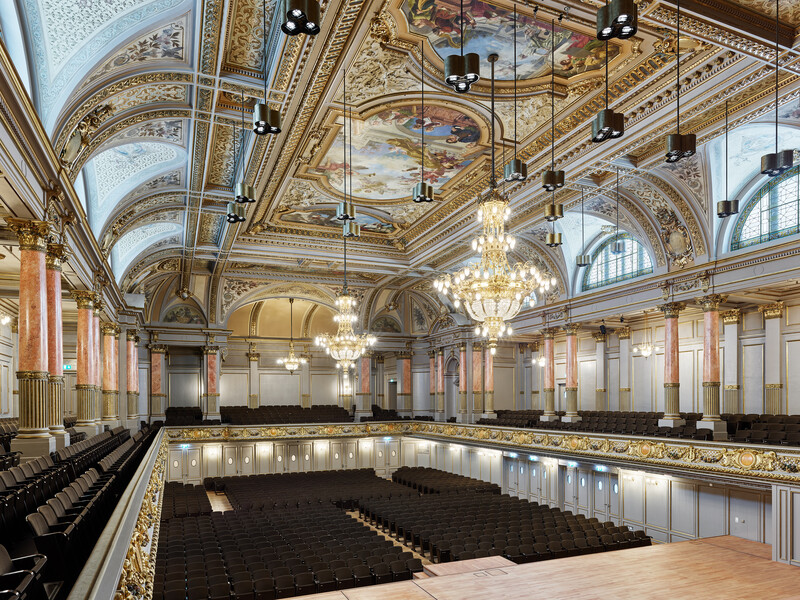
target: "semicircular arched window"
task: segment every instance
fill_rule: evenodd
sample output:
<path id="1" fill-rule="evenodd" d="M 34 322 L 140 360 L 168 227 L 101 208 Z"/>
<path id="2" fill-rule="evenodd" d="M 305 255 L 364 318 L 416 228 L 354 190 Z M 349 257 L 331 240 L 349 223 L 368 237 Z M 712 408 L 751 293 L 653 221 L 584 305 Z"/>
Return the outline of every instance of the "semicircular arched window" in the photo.
<path id="1" fill-rule="evenodd" d="M 758 190 L 754 196 L 745 205 L 736 223 L 731 240 L 731 251 L 750 246 L 760 244 L 783 237 L 800 233 L 800 164 L 781 175 L 770 180 Z"/>
<path id="2" fill-rule="evenodd" d="M 589 267 L 585 269 L 582 288 L 585 291 L 652 273 L 653 269 L 650 257 L 645 247 L 629 234 L 624 233 L 610 237 L 602 242 L 592 253 L 592 261 Z M 621 252 L 615 252 L 614 242 L 621 241 L 623 245 Z"/>

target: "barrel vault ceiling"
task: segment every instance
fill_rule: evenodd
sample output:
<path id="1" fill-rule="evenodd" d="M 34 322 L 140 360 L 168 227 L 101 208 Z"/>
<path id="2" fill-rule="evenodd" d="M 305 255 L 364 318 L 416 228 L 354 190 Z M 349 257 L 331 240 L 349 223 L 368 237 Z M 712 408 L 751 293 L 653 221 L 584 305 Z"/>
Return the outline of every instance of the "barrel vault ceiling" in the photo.
<path id="1" fill-rule="evenodd" d="M 88 221 L 123 290 L 155 298 L 186 288 L 209 324 L 222 324 L 243 299 L 267 298 L 263 290 L 329 298 L 341 281 L 342 241 L 333 213 L 342 196 L 344 85 L 353 115 L 353 190 L 363 234 L 348 246 L 350 282 L 357 288 L 390 288 L 431 296 L 430 273 L 468 261 L 476 198 L 487 188 L 490 168 L 489 52 L 497 51 L 497 171 L 515 150 L 511 2 L 467 0 L 468 48 L 481 54 L 483 77 L 468 95 L 456 95 L 442 84 L 443 58 L 459 48 L 458 1 L 384 0 L 322 0 L 322 32 L 316 37 L 282 35 L 275 0 L 267 0 L 267 29 L 263 31 L 261 0 L 110 0 L 103 2 L 17 0 L 31 92 L 54 146 L 81 197 Z M 625 137 L 602 144 L 590 143 L 591 120 L 604 105 L 605 45 L 594 40 L 594 15 L 600 1 L 519 2 L 516 153 L 529 164 L 529 181 L 507 187 L 513 212 L 509 227 L 520 239 L 516 257 L 542 263 L 559 278 L 558 295 L 574 287 L 573 257 L 580 252 L 580 187 L 585 188 L 586 244 L 599 242 L 615 219 L 615 177 L 620 170 L 620 226 L 644 243 L 659 273 L 714 259 L 723 231 L 713 210 L 724 191 L 722 145 L 725 100 L 730 101 L 731 144 L 736 163 L 728 182 L 733 193 L 758 185 L 758 157 L 771 146 L 774 82 L 774 2 L 763 0 L 686 0 L 681 43 L 682 131 L 697 133 L 699 152 L 693 159 L 669 166 L 663 162 L 663 136 L 675 126 L 675 4 L 669 0 L 641 0 L 639 33 L 632 39 L 609 43 L 610 103 L 627 118 Z M 780 137 L 790 143 L 800 123 L 800 56 L 797 51 L 800 0 L 782 2 Z M 543 206 L 552 200 L 539 186 L 539 176 L 551 161 L 551 29 L 554 20 L 555 165 L 566 172 L 568 185 L 556 195 L 568 214 L 557 226 L 566 234 L 565 246 L 555 250 L 544 247 Z M 255 186 L 258 198 L 243 224 L 227 225 L 224 210 L 239 175 L 235 152 L 243 96 L 245 108 L 243 177 Z M 422 63 L 425 73 L 426 177 L 436 190 L 437 202 L 417 205 L 409 199 L 420 172 L 419 114 Z M 283 131 L 275 136 L 254 136 L 249 129 L 251 105 L 264 94 L 266 72 L 267 101 L 283 115 Z"/>

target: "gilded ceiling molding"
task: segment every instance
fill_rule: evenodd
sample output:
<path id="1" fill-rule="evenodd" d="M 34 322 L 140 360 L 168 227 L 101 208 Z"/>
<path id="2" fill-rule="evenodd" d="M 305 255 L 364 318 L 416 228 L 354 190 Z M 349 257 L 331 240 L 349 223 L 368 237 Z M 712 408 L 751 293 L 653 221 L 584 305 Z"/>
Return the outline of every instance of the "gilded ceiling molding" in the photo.
<path id="1" fill-rule="evenodd" d="M 254 303 L 250 315 L 248 331 L 250 336 L 254 337 L 258 337 L 258 324 L 263 308 L 264 304 L 263 300 L 258 302 Z"/>
<path id="2" fill-rule="evenodd" d="M 302 338 L 309 338 L 310 332 L 310 327 L 314 317 L 317 311 L 321 305 L 317 304 L 312 304 L 303 316 L 301 326 Z"/>
<path id="3" fill-rule="evenodd" d="M 191 174 L 189 180 L 189 186 L 192 191 L 197 192 L 202 192 L 204 186 L 206 161 L 207 146 L 209 137 L 210 124 L 206 122 L 198 121 L 195 124 L 194 139 Z"/>
<path id="4" fill-rule="evenodd" d="M 697 219 L 694 212 L 684 197 L 666 181 L 655 175 L 650 173 L 646 173 L 641 176 L 656 186 L 662 193 L 666 195 L 674 206 L 678 209 L 679 213 L 691 236 L 692 243 L 697 255 L 703 255 L 707 253 L 706 244 L 706 240 L 704 227 Z M 701 203 L 699 213 L 702 214 L 703 205 Z"/>
<path id="5" fill-rule="evenodd" d="M 240 307 L 253 302 L 275 298 L 287 298 L 292 297 L 324 305 L 335 311 L 335 294 L 322 286 L 298 283 L 266 283 L 252 280 L 236 279 L 225 277 L 223 281 L 220 309 L 222 322 L 226 322 L 232 313 Z M 358 297 L 359 293 L 355 291 L 354 295 Z"/>
<path id="6" fill-rule="evenodd" d="M 203 0 L 202 7 L 202 27 L 201 40 L 199 45 L 200 51 L 200 73 L 211 76 L 216 76 L 218 57 L 218 51 L 222 22 L 222 9 L 224 5 L 224 0 Z"/>

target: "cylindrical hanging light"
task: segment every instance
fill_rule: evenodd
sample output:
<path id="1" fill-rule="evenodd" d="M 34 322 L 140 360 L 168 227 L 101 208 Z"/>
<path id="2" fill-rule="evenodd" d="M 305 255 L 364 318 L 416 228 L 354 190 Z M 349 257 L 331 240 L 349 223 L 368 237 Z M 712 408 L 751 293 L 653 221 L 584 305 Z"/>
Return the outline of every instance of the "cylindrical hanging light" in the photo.
<path id="1" fill-rule="evenodd" d="M 316 35 L 320 30 L 320 10 L 319 6 L 315 0 L 285 0 L 284 5 L 284 19 L 281 25 L 281 30 L 286 34 L 292 36 L 303 33 L 309 35 Z"/>
<path id="2" fill-rule="evenodd" d="M 259 101 L 254 105 L 253 118 L 253 131 L 258 135 L 281 133 L 281 116 L 279 111 L 272 109 L 267 105 L 268 97 L 268 71 L 269 63 L 267 53 L 267 36 L 268 34 L 266 12 L 266 6 L 267 0 L 262 0 L 263 55 L 264 65 L 264 84 L 263 91 L 264 93 L 263 102 Z"/>
<path id="3" fill-rule="evenodd" d="M 416 203 L 424 203 L 434 201 L 434 191 L 432 185 L 425 182 L 425 93 L 424 80 L 425 76 L 424 53 L 424 47 L 423 42 L 420 42 L 421 82 L 421 111 L 418 120 L 420 124 L 421 134 L 421 153 L 420 176 L 420 182 L 415 185 L 412 192 L 412 200 Z"/>
<path id="4" fill-rule="evenodd" d="M 250 203 L 255 202 L 256 195 L 253 186 L 244 182 L 244 132 L 245 128 L 244 123 L 245 101 L 243 90 L 241 96 L 241 125 L 239 129 L 239 133 L 238 156 L 235 165 L 236 170 L 241 169 L 241 177 L 235 186 L 234 195 L 236 203 Z"/>
<path id="5" fill-rule="evenodd" d="M 229 202 L 227 205 L 227 210 L 226 219 L 228 223 L 232 223 L 243 222 L 246 220 L 246 209 L 244 204 L 233 202 Z"/>
<path id="6" fill-rule="evenodd" d="M 469 91 L 472 84 L 476 82 L 480 79 L 480 56 L 476 53 L 464 53 L 465 24 L 464 13 L 464 5 L 463 0 L 461 0 L 460 9 L 460 54 L 449 55 L 445 59 L 445 82 L 450 86 L 458 93 L 465 93 Z"/>
<path id="7" fill-rule="evenodd" d="M 585 251 L 585 226 L 584 203 L 584 190 L 581 186 L 581 230 L 582 236 L 581 251 Z M 587 254 L 580 254 L 576 256 L 576 263 L 577 267 L 585 267 L 591 265 L 591 257 Z"/>
<path id="8" fill-rule="evenodd" d="M 694 134 L 680 134 L 680 95 L 681 91 L 680 68 L 680 0 L 676 0 L 676 117 L 676 133 L 668 135 L 666 141 L 667 150 L 665 158 L 666 162 L 673 163 L 696 154 L 696 138 Z"/>
<path id="9" fill-rule="evenodd" d="M 417 203 L 432 202 L 434 199 L 434 190 L 432 185 L 426 182 L 418 182 L 415 186 L 413 191 L 412 200 Z"/>
<path id="10" fill-rule="evenodd" d="M 559 232 L 551 232 L 546 234 L 546 245 L 549 247 L 559 247 L 562 243 L 562 234 Z"/>
<path id="11" fill-rule="evenodd" d="M 336 215 L 336 219 L 342 221 L 350 221 L 355 220 L 357 215 L 355 207 L 351 201 L 347 201 L 339 203 Z"/>
<path id="12" fill-rule="evenodd" d="M 763 155 L 761 159 L 761 173 L 770 177 L 775 177 L 792 168 L 794 159 L 794 150 L 789 150 L 778 151 L 779 137 L 778 123 L 779 117 L 779 24 L 779 0 L 776 0 L 775 45 L 775 152 Z"/>
<path id="13" fill-rule="evenodd" d="M 563 217 L 563 204 L 559 204 L 551 203 L 553 204 L 546 205 L 544 211 L 544 217 L 546 221 L 551 222 L 555 221 Z"/>
<path id="14" fill-rule="evenodd" d="M 609 109 L 609 47 L 607 39 L 605 45 L 605 109 L 600 111 L 592 123 L 592 142 L 599 143 L 603 142 L 609 139 L 621 138 L 624 133 L 624 115 Z"/>
<path id="15" fill-rule="evenodd" d="M 507 182 L 524 181 L 527 177 L 527 165 L 521 160 L 517 158 L 517 146 L 518 142 L 517 135 L 517 60 L 517 18 L 516 5 L 514 5 L 513 16 L 513 51 L 514 55 L 513 68 L 514 90 L 514 157 L 504 167 L 504 180 Z"/>
<path id="16" fill-rule="evenodd" d="M 237 203 L 251 203 L 255 202 L 255 191 L 253 186 L 240 181 L 240 182 L 236 184 L 235 193 L 235 199 Z"/>
<path id="17" fill-rule="evenodd" d="M 626 39 L 635 35 L 638 29 L 638 8 L 633 0 L 612 0 L 610 4 L 608 3 L 598 9 L 597 16 L 597 39 L 601 41 L 606 41 L 613 38 Z"/>
<path id="18" fill-rule="evenodd" d="M 555 142 L 555 83 L 554 79 L 555 67 L 554 55 L 555 51 L 555 20 L 552 20 L 551 41 L 551 165 L 549 170 L 545 170 L 542 174 L 542 188 L 546 191 L 552 192 L 559 188 L 563 187 L 565 180 L 564 170 L 555 170 L 555 160 L 554 156 Z M 560 216 L 555 216 L 555 219 L 560 218 Z M 563 208 L 560 215 L 563 216 Z"/>
<path id="19" fill-rule="evenodd" d="M 356 221 L 351 220 L 343 223 L 343 236 L 349 238 L 356 237 L 360 237 L 360 224 Z"/>
<path id="20" fill-rule="evenodd" d="M 717 213 L 719 218 L 724 218 L 739 213 L 739 200 L 729 200 L 728 191 L 728 156 L 729 146 L 728 142 L 729 122 L 729 101 L 726 99 L 725 106 L 725 186 L 724 190 L 725 194 L 725 199 L 717 203 Z"/>

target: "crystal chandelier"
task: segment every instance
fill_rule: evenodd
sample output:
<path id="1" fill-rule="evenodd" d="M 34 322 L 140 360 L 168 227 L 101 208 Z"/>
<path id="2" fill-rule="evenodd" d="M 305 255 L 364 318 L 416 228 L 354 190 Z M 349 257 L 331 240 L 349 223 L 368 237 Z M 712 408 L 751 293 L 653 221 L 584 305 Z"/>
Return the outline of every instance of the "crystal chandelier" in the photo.
<path id="1" fill-rule="evenodd" d="M 290 337 L 289 354 L 284 358 L 279 359 L 277 363 L 284 366 L 291 374 L 303 364 L 306 364 L 306 358 L 302 357 L 297 357 L 294 352 L 293 335 L 293 306 L 294 298 L 289 298 L 290 308 Z"/>
<path id="2" fill-rule="evenodd" d="M 488 338 L 491 353 L 495 354 L 498 337 L 511 334 L 513 329 L 506 323 L 518 314 L 526 297 L 531 304 L 535 304 L 535 290 L 545 292 L 556 282 L 548 274 L 542 273 L 531 263 L 517 264 L 512 267 L 509 263 L 507 252 L 513 249 L 516 243 L 514 237 L 505 232 L 505 222 L 510 214 L 507 198 L 498 191 L 495 175 L 494 130 L 494 65 L 498 55 L 492 54 L 488 58 L 492 66 L 491 127 L 492 144 L 490 190 L 480 201 L 478 211 L 478 221 L 483 225 L 483 232 L 472 243 L 472 248 L 480 253 L 480 263 L 466 266 L 452 274 L 445 274 L 434 282 L 435 288 L 441 293 L 451 298 L 456 309 L 463 304 L 469 316 L 479 323 L 474 333 Z"/>
<path id="3" fill-rule="evenodd" d="M 356 210 L 352 200 L 352 157 L 349 161 L 343 160 L 343 172 L 344 200 L 339 207 L 337 219 L 342 221 L 343 233 L 343 287 L 335 302 L 338 313 L 333 317 L 338 326 L 336 335 L 325 334 L 318 336 L 315 341 L 316 345 L 324 347 L 325 351 L 336 361 L 336 367 L 346 371 L 355 366 L 355 361 L 363 355 L 369 347 L 375 344 L 377 338 L 368 334 L 355 334 L 354 325 L 357 320 L 356 308 L 357 300 L 348 293 L 347 280 L 347 237 L 358 237 L 361 229 L 356 221 Z M 345 116 L 347 113 L 347 94 L 345 86 L 344 90 L 345 106 Z M 349 145 L 350 157 L 352 156 L 352 132 Z M 346 124 L 351 127 L 352 115 Z M 343 80 L 346 86 L 346 75 L 343 71 Z M 351 190 L 348 201 L 347 189 Z"/>
<path id="4" fill-rule="evenodd" d="M 648 357 L 660 349 L 654 345 L 650 341 L 650 331 L 648 325 L 647 311 L 645 311 L 645 339 L 644 343 L 633 347 L 633 352 L 638 352 L 641 356 Z"/>

